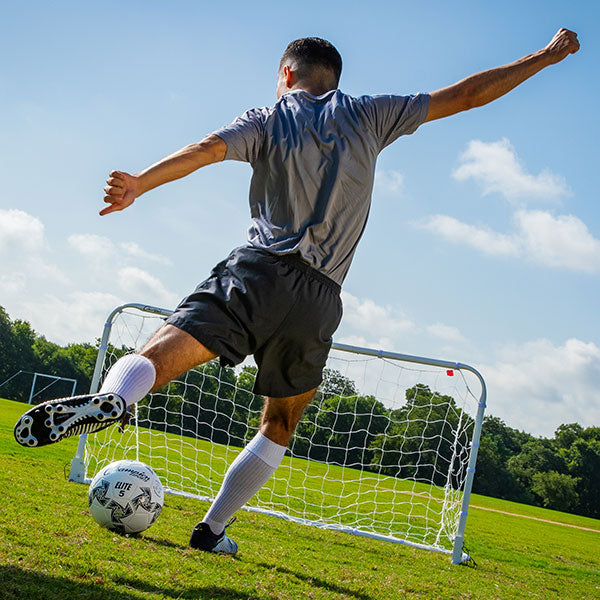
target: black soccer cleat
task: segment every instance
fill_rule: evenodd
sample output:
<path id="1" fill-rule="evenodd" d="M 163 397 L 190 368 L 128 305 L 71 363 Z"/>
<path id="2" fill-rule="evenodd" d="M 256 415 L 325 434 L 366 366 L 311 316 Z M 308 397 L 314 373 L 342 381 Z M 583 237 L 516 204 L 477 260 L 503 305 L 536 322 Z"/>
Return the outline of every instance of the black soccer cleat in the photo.
<path id="1" fill-rule="evenodd" d="M 25 447 L 38 447 L 57 442 L 67 437 L 84 433 L 92 433 L 103 429 L 121 420 L 127 408 L 124 400 L 118 394 L 95 394 L 77 396 L 53 400 L 39 404 L 28 411 L 19 419 L 14 428 L 14 435 L 17 442 Z"/>
<path id="2" fill-rule="evenodd" d="M 219 535 L 215 535 L 206 523 L 200 522 L 193 529 L 190 539 L 190 546 L 193 548 L 215 553 L 228 554 L 234 555 L 238 552 L 238 547 L 237 543 L 225 535 L 225 530 Z M 235 517 L 226 524 L 225 529 L 234 522 Z"/>

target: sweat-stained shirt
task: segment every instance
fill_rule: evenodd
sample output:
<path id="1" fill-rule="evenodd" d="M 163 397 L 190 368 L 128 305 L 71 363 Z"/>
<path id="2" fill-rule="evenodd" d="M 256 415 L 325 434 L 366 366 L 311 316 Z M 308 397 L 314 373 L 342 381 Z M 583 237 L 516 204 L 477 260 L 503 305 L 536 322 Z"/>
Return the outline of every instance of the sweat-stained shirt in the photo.
<path id="1" fill-rule="evenodd" d="M 252 246 L 277 254 L 299 253 L 306 262 L 341 285 L 349 269 L 355 250 L 364 230 L 369 213 L 377 155 L 401 135 L 412 134 L 427 118 L 429 95 L 399 96 L 387 95 L 352 97 L 336 89 L 316 98 L 302 89 L 284 94 L 273 107 L 248 110 L 229 125 L 215 132 L 227 145 L 226 159 L 249 162 L 253 169 L 249 196 L 252 222 L 247 235 Z"/>

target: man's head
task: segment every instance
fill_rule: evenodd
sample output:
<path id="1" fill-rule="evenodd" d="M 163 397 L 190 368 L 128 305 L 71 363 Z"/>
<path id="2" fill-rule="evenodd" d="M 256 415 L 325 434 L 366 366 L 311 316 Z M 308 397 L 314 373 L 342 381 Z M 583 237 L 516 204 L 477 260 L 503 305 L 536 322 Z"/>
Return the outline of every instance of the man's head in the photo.
<path id="1" fill-rule="evenodd" d="M 318 95 L 337 88 L 342 70 L 342 59 L 339 53 L 331 43 L 320 38 L 312 37 L 295 40 L 290 43 L 286 49 L 280 61 L 278 76 L 277 95 L 278 99 L 284 93 L 295 87 L 306 89 L 313 94 Z"/>

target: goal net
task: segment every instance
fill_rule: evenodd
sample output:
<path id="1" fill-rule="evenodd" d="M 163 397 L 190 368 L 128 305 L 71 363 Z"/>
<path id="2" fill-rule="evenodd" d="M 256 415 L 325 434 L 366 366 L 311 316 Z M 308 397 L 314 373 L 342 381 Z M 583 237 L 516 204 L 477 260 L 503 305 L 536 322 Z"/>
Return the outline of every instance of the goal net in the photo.
<path id="1" fill-rule="evenodd" d="M 334 344 L 319 392 L 301 420 L 282 463 L 274 475 L 245 508 L 299 522 L 450 553 L 454 563 L 465 559 L 462 542 L 485 401 L 485 384 L 478 372 L 466 365 Z M 215 498 L 229 464 L 258 430 L 263 399 L 251 392 L 257 367 L 250 360 L 236 368 L 221 368 L 217 360 L 190 371 L 138 403 L 129 425 L 121 430 L 115 426 L 80 439 L 78 454 L 72 463 L 71 480 L 88 481 L 109 462 L 126 458 L 143 461 L 155 470 L 167 491 L 208 501 Z M 91 391 L 96 392 L 108 368 L 122 355 L 140 348 L 171 312 L 142 305 L 126 305 L 114 310 L 105 326 Z"/>

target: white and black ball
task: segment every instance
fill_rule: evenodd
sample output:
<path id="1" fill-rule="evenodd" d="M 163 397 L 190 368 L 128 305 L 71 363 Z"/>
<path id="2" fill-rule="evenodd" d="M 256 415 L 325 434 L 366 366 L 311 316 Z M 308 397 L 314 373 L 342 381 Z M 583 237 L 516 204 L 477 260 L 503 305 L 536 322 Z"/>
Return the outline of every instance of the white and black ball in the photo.
<path id="1" fill-rule="evenodd" d="M 160 480 L 150 467 L 141 462 L 130 460 L 120 460 L 112 463 L 100 470 L 93 479 L 89 488 L 89 509 L 92 516 L 99 525 L 113 531 L 120 533 L 138 533 L 147 529 L 156 521 L 162 510 L 164 499 L 164 491 Z"/>

